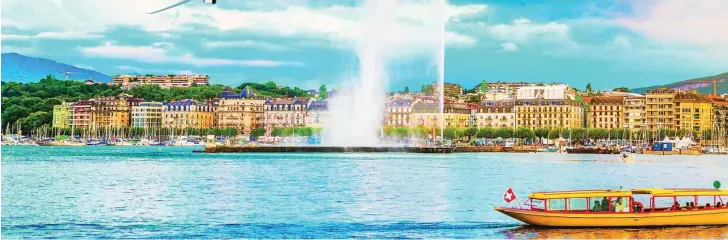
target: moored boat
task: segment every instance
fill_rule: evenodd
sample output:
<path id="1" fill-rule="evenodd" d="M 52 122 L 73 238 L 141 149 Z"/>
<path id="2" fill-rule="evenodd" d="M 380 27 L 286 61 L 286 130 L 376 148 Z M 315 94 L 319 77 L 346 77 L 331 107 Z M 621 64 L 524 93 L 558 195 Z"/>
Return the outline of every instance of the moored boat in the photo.
<path id="1" fill-rule="evenodd" d="M 728 199 L 728 189 L 671 189 L 647 188 L 645 189 L 619 190 L 590 190 L 543 192 L 537 192 L 530 194 L 528 200 L 518 207 L 496 207 L 495 210 L 530 225 L 553 227 L 640 227 L 728 225 L 728 208 L 725 204 Z M 687 199 L 686 206 L 681 206 L 678 202 Z M 646 199 L 645 203 L 638 202 L 635 198 Z"/>

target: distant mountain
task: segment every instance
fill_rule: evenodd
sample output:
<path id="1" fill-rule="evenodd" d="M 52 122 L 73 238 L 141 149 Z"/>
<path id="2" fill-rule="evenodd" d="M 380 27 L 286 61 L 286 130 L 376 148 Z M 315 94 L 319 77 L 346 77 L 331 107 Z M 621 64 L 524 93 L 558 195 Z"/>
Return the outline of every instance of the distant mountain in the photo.
<path id="1" fill-rule="evenodd" d="M 81 68 L 47 59 L 31 57 L 15 53 L 2 53 L 1 60 L 2 81 L 27 82 L 34 82 L 43 78 L 49 74 L 53 74 L 59 79 L 65 79 L 65 74 L 60 72 L 65 72 L 78 73 L 69 75 L 69 79 L 85 80 L 89 78 L 89 73 L 94 81 L 108 82 L 112 81 L 112 77 L 89 69 Z"/>
<path id="2" fill-rule="evenodd" d="M 696 90 L 701 93 L 707 94 L 711 94 L 713 90 L 713 86 L 712 81 L 714 79 L 719 80 L 724 79 L 724 82 L 717 82 L 717 90 L 718 94 L 728 93 L 728 72 L 712 76 L 704 77 L 686 80 L 681 81 L 672 83 L 665 85 L 660 85 L 647 87 L 637 88 L 630 90 L 635 93 L 645 94 L 648 90 L 660 87 L 666 87 L 674 89 L 689 90 Z"/>

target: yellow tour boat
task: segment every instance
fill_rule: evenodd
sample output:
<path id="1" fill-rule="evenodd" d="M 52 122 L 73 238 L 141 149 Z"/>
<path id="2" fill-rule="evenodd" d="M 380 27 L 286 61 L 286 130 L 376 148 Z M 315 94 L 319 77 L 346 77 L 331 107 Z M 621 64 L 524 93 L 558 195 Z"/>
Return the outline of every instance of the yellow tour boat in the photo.
<path id="1" fill-rule="evenodd" d="M 728 225 L 728 208 L 725 203 L 728 198 L 728 189 L 672 189 L 647 188 L 627 190 L 587 190 L 544 192 L 535 192 L 529 195 L 528 200 L 516 207 L 494 207 L 497 211 L 530 225 L 554 227 L 639 227 Z M 635 199 L 643 199 L 644 203 Z M 678 203 L 685 202 L 685 206 Z"/>

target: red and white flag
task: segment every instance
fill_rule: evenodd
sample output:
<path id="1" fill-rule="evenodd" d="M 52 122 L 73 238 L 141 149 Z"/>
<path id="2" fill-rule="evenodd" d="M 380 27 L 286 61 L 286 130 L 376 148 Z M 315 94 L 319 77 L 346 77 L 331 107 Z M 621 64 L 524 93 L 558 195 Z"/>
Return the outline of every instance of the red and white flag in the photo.
<path id="1" fill-rule="evenodd" d="M 517 198 L 511 187 L 505 192 L 504 196 L 504 200 L 509 203 Z"/>

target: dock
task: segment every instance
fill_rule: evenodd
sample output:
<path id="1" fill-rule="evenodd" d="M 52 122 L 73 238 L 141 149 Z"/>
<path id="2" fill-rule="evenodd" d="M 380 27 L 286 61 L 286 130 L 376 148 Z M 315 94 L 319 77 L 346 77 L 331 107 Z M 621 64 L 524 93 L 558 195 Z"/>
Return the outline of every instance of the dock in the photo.
<path id="1" fill-rule="evenodd" d="M 350 152 L 367 153 L 400 152 L 398 153 L 451 153 L 455 152 L 456 147 L 389 147 L 385 146 L 381 147 L 353 147 L 331 146 L 210 146 L 199 152 L 212 153 L 346 153 Z"/>

